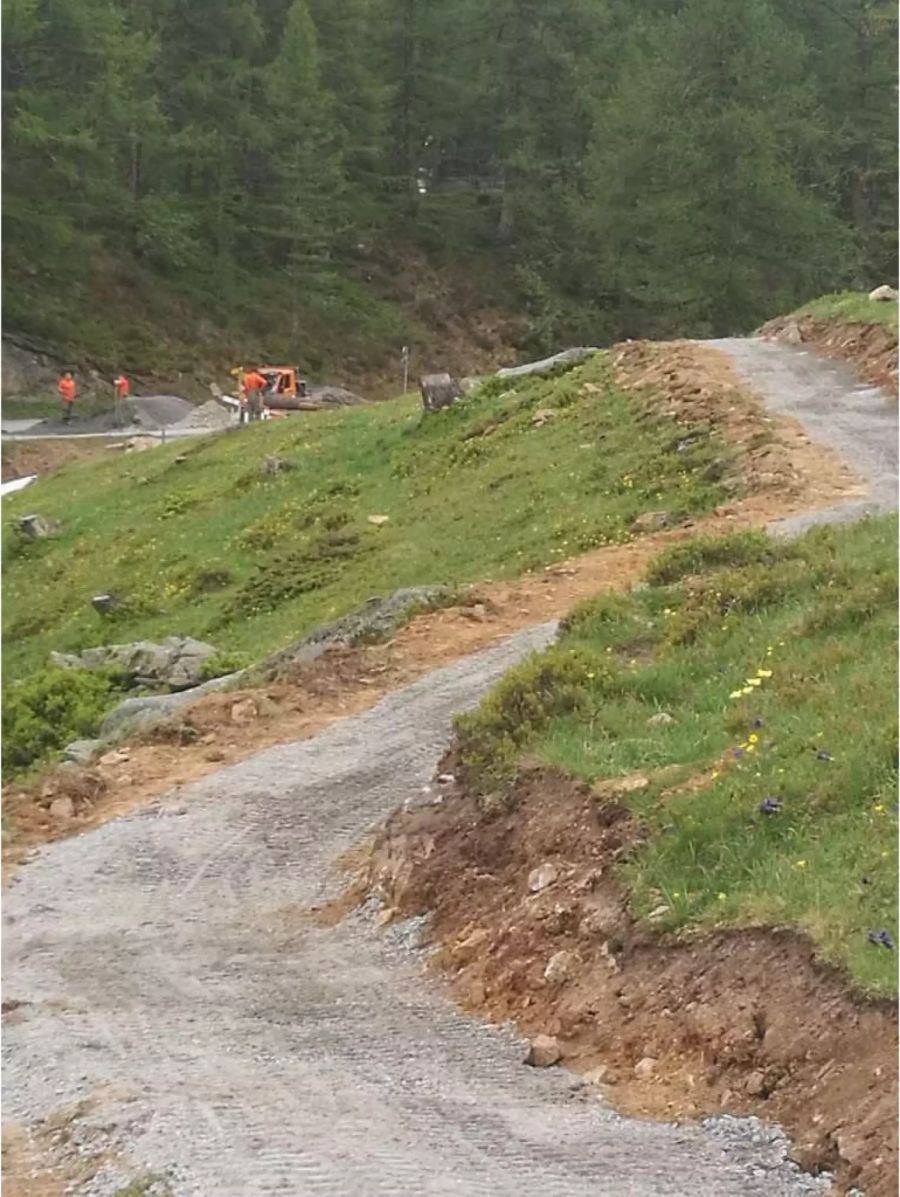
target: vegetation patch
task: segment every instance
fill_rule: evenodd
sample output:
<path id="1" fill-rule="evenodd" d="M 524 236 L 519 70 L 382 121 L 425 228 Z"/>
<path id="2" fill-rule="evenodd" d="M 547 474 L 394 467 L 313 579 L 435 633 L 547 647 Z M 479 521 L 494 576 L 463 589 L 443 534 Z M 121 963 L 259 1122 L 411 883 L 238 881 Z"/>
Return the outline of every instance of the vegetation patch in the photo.
<path id="1" fill-rule="evenodd" d="M 847 529 L 817 529 L 794 543 L 745 534 L 674 547 L 650 565 L 647 584 L 628 595 L 602 595 L 581 606 L 566 622 L 558 644 L 508 674 L 477 711 L 458 719 L 458 748 L 469 786 L 489 795 L 506 786 L 522 760 L 553 765 L 587 783 L 640 773 L 648 782 L 624 797 L 647 834 L 621 869 L 636 913 L 666 930 L 769 924 L 790 925 L 809 933 L 822 957 L 845 966 L 859 985 L 878 994 L 896 992 L 897 890 L 896 517 L 884 517 Z"/>
<path id="2" fill-rule="evenodd" d="M 711 465 L 731 458 L 730 448 L 716 434 L 663 414 L 647 422 L 645 404 L 613 381 L 608 357 L 602 353 L 579 368 L 554 379 L 493 379 L 448 410 L 426 416 L 411 398 L 335 412 L 300 414 L 189 445 L 164 445 L 142 455 L 69 464 L 4 502 L 9 527 L 24 511 L 40 511 L 62 524 L 59 536 L 6 553 L 4 618 L 6 678 L 13 679 L 41 666 L 50 650 L 73 651 L 108 640 L 109 622 L 91 608 L 91 597 L 103 589 L 122 600 L 114 618 L 117 640 L 160 639 L 176 630 L 202 639 L 213 633 L 221 650 L 262 656 L 375 596 L 409 586 L 443 584 L 454 590 L 485 577 L 515 576 L 595 547 L 629 540 L 633 521 L 648 510 L 700 517 L 725 498 Z M 260 462 L 272 455 L 290 458 L 298 468 L 276 475 L 260 474 Z"/>

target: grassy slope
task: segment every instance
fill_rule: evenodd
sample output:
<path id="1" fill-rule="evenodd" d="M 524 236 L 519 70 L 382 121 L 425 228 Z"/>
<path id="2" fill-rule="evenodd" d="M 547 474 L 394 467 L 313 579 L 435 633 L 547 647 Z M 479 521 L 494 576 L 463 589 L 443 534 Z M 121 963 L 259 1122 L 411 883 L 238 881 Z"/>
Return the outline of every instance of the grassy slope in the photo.
<path id="1" fill-rule="evenodd" d="M 886 518 L 843 530 L 818 530 L 793 545 L 747 536 L 691 544 L 668 552 L 650 570 L 650 586 L 626 596 L 598 597 L 572 616 L 560 644 L 509 674 L 478 711 L 459 720 L 462 750 L 475 780 L 485 791 L 497 787 L 522 753 L 557 765 L 587 781 L 644 770 L 652 777 L 650 787 L 627 798 L 650 833 L 624 871 L 638 915 L 665 904 L 671 912 L 656 925 L 669 929 L 763 922 L 795 925 L 809 932 L 826 958 L 844 964 L 863 987 L 878 992 L 896 992 L 896 955 L 867 941 L 867 931 L 885 928 L 897 939 L 896 518 Z M 664 796 L 662 791 L 705 773 L 703 784 Z M 662 710 L 674 716 L 671 724 L 652 726 L 646 720 Z M 776 798 L 781 809 L 767 816 L 758 809 L 766 797 Z M 651 771 L 676 766 L 662 778 Z"/>
<path id="2" fill-rule="evenodd" d="M 898 321 L 898 307 L 896 302 L 878 302 L 869 299 L 866 293 L 858 292 L 843 292 L 822 296 L 806 304 L 792 315 L 797 316 L 810 316 L 824 320 L 830 320 L 841 323 L 883 324 L 896 329 Z"/>
<path id="3" fill-rule="evenodd" d="M 4 625 L 6 678 L 14 679 L 43 664 L 49 651 L 184 632 L 207 638 L 223 650 L 239 650 L 256 657 L 378 592 L 416 583 L 465 583 L 489 576 L 512 575 L 588 548 L 625 539 L 634 516 L 651 508 L 703 513 L 722 498 L 715 477 L 729 451 L 702 429 L 676 453 L 690 431 L 663 416 L 650 422 L 610 380 L 608 360 L 602 354 L 580 369 L 553 380 L 489 383 L 483 390 L 445 412 L 425 418 L 412 398 L 340 412 L 299 415 L 201 440 L 176 442 L 149 452 L 68 467 L 7 500 Z M 60 538 L 23 546 L 9 529 L 16 515 L 35 510 L 63 521 Z M 102 620 L 90 607 L 91 594 L 108 589 L 121 596 L 126 610 L 113 620 Z M 260 473 L 261 459 L 276 453 L 297 468 L 274 476 Z M 559 413 L 540 428 L 532 425 L 533 411 L 547 406 Z M 390 516 L 382 528 L 367 523 L 370 513 Z"/>

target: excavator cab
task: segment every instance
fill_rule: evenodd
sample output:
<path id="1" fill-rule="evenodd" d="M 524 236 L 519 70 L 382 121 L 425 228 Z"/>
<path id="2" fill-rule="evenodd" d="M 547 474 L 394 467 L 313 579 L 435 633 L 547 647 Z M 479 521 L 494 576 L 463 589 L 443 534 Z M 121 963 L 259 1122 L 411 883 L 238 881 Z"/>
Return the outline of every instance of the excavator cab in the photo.
<path id="1" fill-rule="evenodd" d="M 264 405 L 268 399 L 301 398 L 307 396 L 307 385 L 305 380 L 300 377 L 299 367 L 294 366 L 266 366 L 260 368 L 260 372 L 267 381 L 268 385 L 263 395 Z"/>

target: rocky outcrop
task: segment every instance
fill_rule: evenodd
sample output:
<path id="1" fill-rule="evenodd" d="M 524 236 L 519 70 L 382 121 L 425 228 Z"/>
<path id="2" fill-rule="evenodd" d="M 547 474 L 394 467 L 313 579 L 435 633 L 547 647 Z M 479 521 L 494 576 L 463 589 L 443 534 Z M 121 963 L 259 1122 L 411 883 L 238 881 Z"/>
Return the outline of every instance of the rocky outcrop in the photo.
<path id="1" fill-rule="evenodd" d="M 264 660 L 258 668 L 263 675 L 269 677 L 275 676 L 290 666 L 308 664 L 330 648 L 351 646 L 366 641 L 373 642 L 388 636 L 398 624 L 404 621 L 414 609 L 438 606 L 450 598 L 452 592 L 443 586 L 402 587 L 388 595 L 373 597 L 346 615 L 316 628 Z"/>
<path id="2" fill-rule="evenodd" d="M 573 347 L 541 360 L 513 367 L 500 368 L 496 373 L 496 377 L 515 378 L 536 375 L 547 375 L 558 371 L 570 369 L 581 364 L 599 350 L 594 347 Z"/>
<path id="3" fill-rule="evenodd" d="M 188 636 L 171 636 L 159 643 L 144 641 L 91 648 L 72 654 L 50 652 L 50 664 L 65 668 L 112 669 L 124 674 L 135 684 L 167 687 L 176 692 L 193 688 L 204 680 L 204 664 L 218 651 L 212 646 Z"/>

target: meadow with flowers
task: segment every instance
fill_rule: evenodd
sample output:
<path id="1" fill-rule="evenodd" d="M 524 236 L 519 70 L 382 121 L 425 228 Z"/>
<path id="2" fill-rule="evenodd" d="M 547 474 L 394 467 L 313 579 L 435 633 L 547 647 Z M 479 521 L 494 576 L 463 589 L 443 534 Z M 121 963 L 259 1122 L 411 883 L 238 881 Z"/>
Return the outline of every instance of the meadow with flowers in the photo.
<path id="1" fill-rule="evenodd" d="M 458 719 L 459 750 L 469 783 L 494 801 L 508 791 L 521 762 L 552 764 L 587 782 L 622 777 L 621 797 L 640 819 L 641 841 L 621 868 L 635 911 L 663 930 L 781 924 L 806 931 L 824 959 L 845 966 L 861 988 L 876 993 L 896 993 L 897 891 L 897 520 L 886 516 L 849 528 L 820 528 L 795 541 L 776 541 L 758 532 L 688 542 L 664 551 L 632 593 L 599 595 L 571 614 L 558 644 L 530 659 L 502 680 L 477 711 Z"/>

